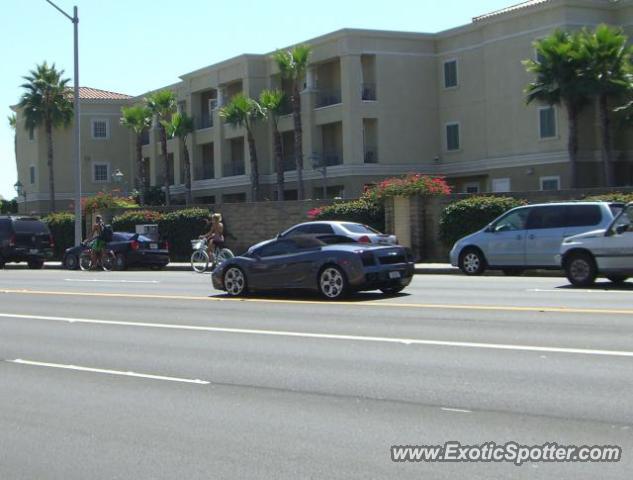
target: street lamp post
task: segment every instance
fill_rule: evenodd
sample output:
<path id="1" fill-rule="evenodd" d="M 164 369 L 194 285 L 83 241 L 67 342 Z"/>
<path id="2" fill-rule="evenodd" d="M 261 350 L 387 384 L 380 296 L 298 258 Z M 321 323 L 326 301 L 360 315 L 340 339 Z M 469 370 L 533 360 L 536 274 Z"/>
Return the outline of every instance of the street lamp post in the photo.
<path id="1" fill-rule="evenodd" d="M 79 19 L 77 6 L 73 6 L 73 15 L 72 17 L 50 0 L 45 0 L 52 6 L 67 18 L 73 23 L 74 37 L 74 159 L 74 212 L 75 216 L 74 235 L 75 245 L 80 245 L 82 241 L 82 223 L 81 200 L 81 174 L 80 151 L 80 113 L 79 90 L 79 76 L 78 29 Z"/>
<path id="2" fill-rule="evenodd" d="M 18 180 L 14 185 L 14 187 L 19 198 L 21 195 L 24 199 L 24 212 L 26 215 L 27 211 L 27 203 L 26 205 L 27 197 L 27 192 L 24 188 L 22 183 Z"/>
<path id="3" fill-rule="evenodd" d="M 124 185 L 124 178 L 125 176 L 121 170 L 117 168 L 113 174 L 112 175 L 112 176 L 114 183 L 118 186 L 119 190 L 123 184 Z M 125 196 L 127 196 L 127 188 L 124 186 L 124 190 L 119 192 Z"/>

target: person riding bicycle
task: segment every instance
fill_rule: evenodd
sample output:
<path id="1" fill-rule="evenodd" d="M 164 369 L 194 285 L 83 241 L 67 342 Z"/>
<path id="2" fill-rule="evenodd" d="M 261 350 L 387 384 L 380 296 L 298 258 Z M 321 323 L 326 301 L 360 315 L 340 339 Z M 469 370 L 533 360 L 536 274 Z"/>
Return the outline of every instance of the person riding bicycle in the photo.
<path id="1" fill-rule="evenodd" d="M 103 237 L 104 235 L 105 225 L 101 216 L 97 215 L 95 218 L 95 222 L 91 229 L 90 238 L 86 240 L 91 250 L 91 261 L 93 266 L 97 266 L 97 259 L 101 264 L 104 248 L 105 250 L 106 242 Z"/>
<path id="2" fill-rule="evenodd" d="M 210 216 L 210 228 L 209 232 L 201 236 L 201 238 L 206 238 L 208 243 L 207 246 L 207 252 L 211 258 L 216 247 L 221 248 L 224 242 L 224 226 L 222 222 L 222 216 L 220 213 L 216 213 Z"/>

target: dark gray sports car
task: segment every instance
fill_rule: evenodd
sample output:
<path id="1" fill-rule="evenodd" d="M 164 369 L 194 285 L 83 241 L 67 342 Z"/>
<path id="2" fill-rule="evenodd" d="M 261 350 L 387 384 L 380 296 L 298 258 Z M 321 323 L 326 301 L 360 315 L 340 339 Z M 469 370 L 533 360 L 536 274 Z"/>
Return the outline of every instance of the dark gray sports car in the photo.
<path id="1" fill-rule="evenodd" d="M 258 245 L 243 255 L 228 260 L 220 264 L 212 273 L 213 284 L 216 289 L 223 290 L 232 296 L 245 295 L 248 291 L 259 290 L 302 289 L 316 290 L 327 299 L 338 299 L 350 292 L 379 289 L 385 293 L 398 293 L 410 283 L 414 272 L 414 261 L 408 250 L 401 246 L 351 243 L 327 243 L 318 238 L 297 236 L 290 238 L 278 238 Z"/>

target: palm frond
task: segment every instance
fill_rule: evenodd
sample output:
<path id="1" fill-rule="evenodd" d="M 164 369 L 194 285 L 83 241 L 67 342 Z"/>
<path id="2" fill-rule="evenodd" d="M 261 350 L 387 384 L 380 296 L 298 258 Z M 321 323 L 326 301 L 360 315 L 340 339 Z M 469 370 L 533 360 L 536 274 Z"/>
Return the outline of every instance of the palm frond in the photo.
<path id="1" fill-rule="evenodd" d="M 152 115 L 149 109 L 143 105 L 136 105 L 128 107 L 122 107 L 121 111 L 122 115 L 120 121 L 122 125 L 128 128 L 137 134 L 139 134 L 151 126 L 152 119 Z"/>

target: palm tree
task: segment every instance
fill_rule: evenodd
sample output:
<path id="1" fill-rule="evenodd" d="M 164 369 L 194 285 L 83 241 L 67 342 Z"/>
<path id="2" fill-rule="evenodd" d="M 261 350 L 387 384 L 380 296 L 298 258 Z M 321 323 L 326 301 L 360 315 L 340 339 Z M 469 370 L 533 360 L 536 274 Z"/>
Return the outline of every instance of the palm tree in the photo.
<path id="1" fill-rule="evenodd" d="M 291 101 L 293 114 L 294 132 L 294 140 L 295 160 L 297 173 L 298 199 L 301 200 L 304 198 L 303 167 L 302 126 L 301 117 L 301 107 L 300 90 L 304 76 L 306 71 L 311 50 L 310 46 L 304 45 L 299 45 L 290 50 L 284 51 L 278 51 L 273 54 L 273 58 L 277 64 L 282 77 L 292 82 L 292 90 Z"/>
<path id="2" fill-rule="evenodd" d="M 16 114 L 12 114 L 7 117 L 8 119 L 9 124 L 10 128 L 14 131 L 14 152 L 16 163 L 17 165 L 17 119 Z"/>
<path id="3" fill-rule="evenodd" d="M 278 127 L 278 121 L 283 109 L 285 97 L 283 92 L 279 90 L 263 90 L 260 94 L 259 103 L 270 121 L 273 128 L 273 139 L 275 155 L 275 161 L 277 176 L 277 183 L 278 201 L 284 201 L 284 176 L 283 153 L 281 137 Z"/>
<path id="4" fill-rule="evenodd" d="M 177 103 L 175 94 L 169 90 L 163 90 L 153 93 L 148 96 L 145 101 L 147 107 L 156 118 L 159 130 L 161 146 L 161 154 L 163 157 L 164 174 L 165 202 L 167 206 L 171 206 L 170 189 L 170 169 L 167 151 L 167 138 L 166 127 L 169 123 L 173 114 L 176 112 Z"/>
<path id="5" fill-rule="evenodd" d="M 191 179 L 191 168 L 189 150 L 188 151 L 187 141 L 189 137 L 195 130 L 194 119 L 183 112 L 184 113 L 177 113 L 172 116 L 171 121 L 167 126 L 167 134 L 172 138 L 177 137 L 181 143 L 183 148 L 184 164 L 184 171 L 185 175 L 184 182 L 186 190 L 186 204 L 188 205 L 192 203 Z"/>
<path id="6" fill-rule="evenodd" d="M 260 197 L 259 176 L 256 147 L 253 132 L 253 126 L 256 121 L 264 117 L 264 111 L 257 101 L 239 93 L 233 97 L 229 103 L 220 109 L 219 114 L 222 119 L 227 123 L 234 126 L 244 126 L 246 130 L 248 143 L 251 168 L 251 195 L 253 201 L 259 201 Z"/>
<path id="7" fill-rule="evenodd" d="M 633 68 L 631 61 L 633 54 L 633 47 L 627 44 L 628 39 L 621 29 L 613 28 L 603 24 L 598 26 L 594 32 L 583 30 L 581 35 L 582 43 L 582 48 L 589 61 L 586 71 L 587 77 L 590 81 L 592 93 L 596 100 L 600 119 L 601 147 L 605 184 L 610 187 L 615 185 L 613 162 L 613 150 L 611 134 L 611 115 L 609 104 L 611 100 L 618 99 L 633 89 Z"/>
<path id="8" fill-rule="evenodd" d="M 49 172 L 49 195 L 50 211 L 55 212 L 55 192 L 53 146 L 53 128 L 69 127 L 73 117 L 73 108 L 72 95 L 67 85 L 70 79 L 62 77 L 64 71 L 55 69 L 55 64 L 49 65 L 45 62 L 31 71 L 28 76 L 22 77 L 28 82 L 20 86 L 25 89 L 18 106 L 24 111 L 25 127 L 29 132 L 43 125 L 46 133 L 47 143 L 47 163 Z"/>
<path id="9" fill-rule="evenodd" d="M 576 188 L 578 184 L 578 171 L 577 167 L 578 147 L 578 123 L 580 114 L 590 100 L 588 83 L 582 73 L 588 62 L 581 52 L 579 35 L 557 30 L 549 36 L 539 40 L 534 43 L 538 56 L 538 60 L 527 60 L 523 62 L 528 72 L 535 74 L 537 78 L 527 86 L 525 90 L 527 104 L 534 102 L 544 103 L 551 106 L 556 105 L 563 105 L 567 111 L 568 121 L 568 148 L 571 188 Z"/>
<path id="10" fill-rule="evenodd" d="M 145 199 L 145 193 L 147 182 L 147 174 L 143 160 L 142 150 L 143 140 L 143 134 L 151 125 L 152 119 L 152 115 L 149 109 L 143 105 L 134 105 L 136 106 L 124 107 L 121 108 L 122 116 L 120 120 L 122 125 L 130 129 L 136 135 L 136 187 L 140 194 L 140 203 L 144 205 Z"/>

